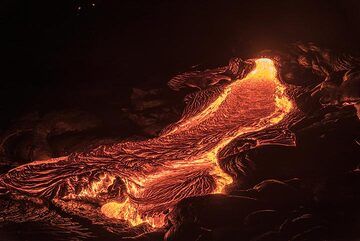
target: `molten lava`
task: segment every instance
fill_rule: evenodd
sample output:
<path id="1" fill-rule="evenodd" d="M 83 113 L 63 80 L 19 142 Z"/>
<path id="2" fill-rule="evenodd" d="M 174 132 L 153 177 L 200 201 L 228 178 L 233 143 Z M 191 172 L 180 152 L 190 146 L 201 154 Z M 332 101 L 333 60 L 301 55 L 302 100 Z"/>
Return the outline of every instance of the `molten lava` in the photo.
<path id="1" fill-rule="evenodd" d="M 285 88 L 277 78 L 276 67 L 271 59 L 262 58 L 255 61 L 256 66 L 245 78 L 237 80 L 223 87 L 218 95 L 210 104 L 203 106 L 194 114 L 190 115 L 185 113 L 182 119 L 170 127 L 158 137 L 144 141 L 132 141 L 100 146 L 88 152 L 76 153 L 66 157 L 36 162 L 18 167 L 3 175 L 0 180 L 0 189 L 5 189 L 15 193 L 50 199 L 74 200 L 98 202 L 101 206 L 101 211 L 106 217 L 126 220 L 132 227 L 145 222 L 154 227 L 159 227 L 163 225 L 165 212 L 182 199 L 188 197 L 223 192 L 225 186 L 232 183 L 232 178 L 220 168 L 218 160 L 218 153 L 232 141 L 244 134 L 261 130 L 279 123 L 292 109 L 292 104 L 285 94 Z"/>

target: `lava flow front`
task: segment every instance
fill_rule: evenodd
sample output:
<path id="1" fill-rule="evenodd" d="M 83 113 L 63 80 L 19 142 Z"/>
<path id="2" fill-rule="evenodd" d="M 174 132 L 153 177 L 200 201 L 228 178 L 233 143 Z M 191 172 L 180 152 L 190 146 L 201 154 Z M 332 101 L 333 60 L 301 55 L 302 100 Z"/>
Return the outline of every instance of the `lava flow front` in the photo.
<path id="1" fill-rule="evenodd" d="M 191 105 L 186 109 L 182 119 L 172 125 L 158 137 L 144 141 L 130 141 L 100 146 L 88 152 L 76 153 L 66 157 L 35 162 L 18 167 L 1 176 L 0 183 L 0 189 L 11 193 L 63 201 L 75 200 L 79 201 L 97 203 L 101 206 L 101 212 L 108 217 L 126 220 L 132 227 L 145 222 L 154 227 L 159 227 L 163 225 L 165 212 L 182 199 L 189 197 L 222 192 L 225 186 L 232 183 L 232 178 L 221 169 L 217 160 L 219 151 L 236 138 L 247 133 L 259 131 L 280 122 L 292 109 L 292 104 L 285 94 L 285 88 L 277 78 L 277 73 L 273 61 L 265 58 L 255 60 L 255 67 L 245 78 L 236 80 L 221 87 L 208 104 L 199 102 L 199 96 L 195 96 Z"/>

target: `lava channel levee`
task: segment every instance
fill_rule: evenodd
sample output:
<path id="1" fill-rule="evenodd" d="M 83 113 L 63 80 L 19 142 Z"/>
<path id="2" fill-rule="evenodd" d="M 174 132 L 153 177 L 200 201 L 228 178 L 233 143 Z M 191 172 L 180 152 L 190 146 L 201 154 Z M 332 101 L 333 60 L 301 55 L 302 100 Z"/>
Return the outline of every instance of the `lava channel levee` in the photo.
<path id="1" fill-rule="evenodd" d="M 134 226 L 145 222 L 154 227 L 161 227 L 164 223 L 164 212 L 170 208 L 180 200 L 187 197 L 223 192 L 225 186 L 232 183 L 233 179 L 220 168 L 217 158 L 218 152 L 233 140 L 246 133 L 258 131 L 278 123 L 292 110 L 292 104 L 285 94 L 285 88 L 277 78 L 277 73 L 273 61 L 265 58 L 255 60 L 255 67 L 245 78 L 236 80 L 225 86 L 215 100 L 195 115 L 181 119 L 164 133 L 158 137 L 144 141 L 132 141 L 100 146 L 88 152 L 76 153 L 63 157 L 42 161 L 38 161 L 18 167 L 1 176 L 0 183 L 0 190 L 9 193 L 49 199 L 74 200 L 88 200 L 97 201 L 101 206 L 101 212 L 107 217 L 120 219 L 128 221 L 129 225 Z"/>

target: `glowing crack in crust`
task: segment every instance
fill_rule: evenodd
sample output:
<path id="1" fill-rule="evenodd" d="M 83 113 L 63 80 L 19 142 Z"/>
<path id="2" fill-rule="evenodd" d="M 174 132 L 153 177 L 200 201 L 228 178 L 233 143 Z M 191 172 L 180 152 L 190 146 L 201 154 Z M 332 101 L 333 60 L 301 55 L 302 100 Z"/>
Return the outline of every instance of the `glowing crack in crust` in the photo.
<path id="1" fill-rule="evenodd" d="M 259 131 L 280 122 L 294 108 L 285 93 L 285 88 L 277 78 L 277 73 L 273 61 L 265 58 L 255 60 L 256 67 L 245 78 L 237 80 L 225 86 L 216 99 L 197 114 L 180 120 L 164 133 L 158 137 L 144 141 L 132 141 L 100 146 L 88 152 L 75 153 L 67 157 L 57 158 L 32 163 L 18 167 L 1 176 L 0 183 L 0 188 L 27 195 L 44 198 L 58 198 L 64 200 L 90 200 L 95 201 L 101 205 L 101 211 L 106 217 L 126 220 L 132 227 L 146 222 L 153 227 L 161 227 L 164 223 L 165 212 L 183 198 L 214 193 L 222 193 L 225 187 L 233 182 L 232 178 L 220 168 L 218 160 L 218 153 L 232 141 L 242 135 L 247 133 Z"/>

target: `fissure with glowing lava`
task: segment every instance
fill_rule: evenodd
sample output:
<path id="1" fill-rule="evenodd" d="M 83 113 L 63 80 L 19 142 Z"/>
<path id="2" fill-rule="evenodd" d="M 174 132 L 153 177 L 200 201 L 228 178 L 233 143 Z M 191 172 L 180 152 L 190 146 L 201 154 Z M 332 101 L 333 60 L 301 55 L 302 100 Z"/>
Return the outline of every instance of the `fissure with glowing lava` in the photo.
<path id="1" fill-rule="evenodd" d="M 180 200 L 187 197 L 223 192 L 225 186 L 232 183 L 232 178 L 220 168 L 218 161 L 218 152 L 235 139 L 246 133 L 259 131 L 280 122 L 294 108 L 285 93 L 285 88 L 277 78 L 277 73 L 273 61 L 265 58 L 255 60 L 255 67 L 245 78 L 236 80 L 225 86 L 215 100 L 196 114 L 192 116 L 181 119 L 158 137 L 144 141 L 130 141 L 100 146 L 88 152 L 76 153 L 69 156 L 34 162 L 29 164 L 18 167 L 1 176 L 0 183 L 0 188 L 13 192 L 41 198 L 68 200 L 97 200 L 101 205 L 101 212 L 108 217 L 126 220 L 132 227 L 145 222 L 154 227 L 161 227 L 164 223 L 164 211 L 169 209 Z"/>

